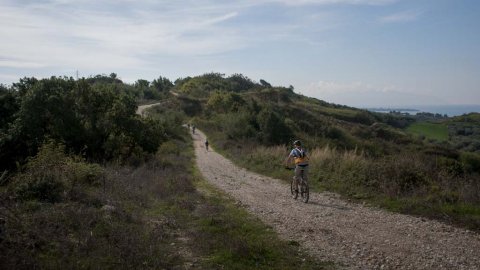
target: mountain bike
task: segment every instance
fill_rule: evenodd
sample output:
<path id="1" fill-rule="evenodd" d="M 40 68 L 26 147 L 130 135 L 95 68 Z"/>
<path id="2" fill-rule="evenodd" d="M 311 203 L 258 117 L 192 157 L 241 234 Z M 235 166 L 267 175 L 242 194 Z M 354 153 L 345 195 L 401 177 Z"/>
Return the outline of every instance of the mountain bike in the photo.
<path id="1" fill-rule="evenodd" d="M 295 182 L 295 175 L 292 179 L 291 184 L 291 193 L 292 197 L 296 200 L 298 198 L 299 192 L 301 197 L 301 198 L 304 203 L 307 203 L 309 199 L 309 188 L 308 181 L 303 179 L 303 175 L 304 171 L 302 169 L 298 185 L 299 189 L 300 190 L 296 189 Z M 295 168 L 286 168 L 290 170 L 295 170 Z"/>

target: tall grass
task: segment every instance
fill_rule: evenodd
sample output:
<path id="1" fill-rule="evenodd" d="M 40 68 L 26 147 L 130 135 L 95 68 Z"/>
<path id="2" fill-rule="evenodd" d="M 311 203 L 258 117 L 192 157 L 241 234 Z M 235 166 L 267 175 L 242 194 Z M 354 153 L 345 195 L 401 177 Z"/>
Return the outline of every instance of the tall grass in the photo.
<path id="1" fill-rule="evenodd" d="M 480 231 L 480 175 L 467 172 L 463 164 L 456 161 L 445 158 L 434 157 L 420 153 L 408 154 L 404 152 L 380 157 L 373 158 L 356 149 L 350 150 L 337 149 L 328 145 L 310 150 L 310 183 L 313 189 L 319 191 L 328 190 L 337 192 L 351 199 L 362 200 L 396 211 L 435 218 L 465 226 Z M 283 162 L 288 154 L 290 149 L 284 146 L 276 146 L 270 147 L 260 146 L 248 141 L 237 142 L 223 139 L 221 135 L 212 134 L 213 144 L 225 155 L 240 165 L 263 174 L 290 181 L 291 177 L 291 171 L 283 170 Z"/>
<path id="2" fill-rule="evenodd" d="M 28 163 L 25 171 L 15 176 L 8 188 L 0 191 L 0 219 L 4 221 L 0 226 L 0 269 L 139 269 L 165 269 L 181 264 L 183 259 L 178 255 L 176 249 L 169 244 L 175 240 L 175 228 L 165 226 L 165 222 L 154 222 L 158 220 L 169 220 L 164 214 L 149 216 L 145 211 L 155 208 L 159 201 L 170 202 L 178 190 L 185 192 L 194 189 L 186 173 L 176 173 L 172 178 L 172 171 L 179 172 L 189 158 L 175 156 L 180 167 L 175 168 L 162 166 L 154 159 L 138 167 L 126 167 L 113 164 L 102 168 L 102 174 L 97 173 L 99 166 L 86 163 L 80 159 L 66 156 L 61 147 L 47 145 L 40 150 L 38 155 Z"/>

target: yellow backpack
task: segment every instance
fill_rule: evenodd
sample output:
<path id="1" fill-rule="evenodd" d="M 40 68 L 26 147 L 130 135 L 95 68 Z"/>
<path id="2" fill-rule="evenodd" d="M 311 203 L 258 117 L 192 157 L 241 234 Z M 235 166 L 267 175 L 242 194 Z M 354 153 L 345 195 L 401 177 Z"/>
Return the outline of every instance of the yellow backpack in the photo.
<path id="1" fill-rule="evenodd" d="M 309 159 L 304 150 L 300 150 L 296 148 L 294 150 L 296 154 L 294 157 L 294 161 L 296 165 L 298 164 L 305 163 L 303 164 L 307 163 L 308 164 Z"/>

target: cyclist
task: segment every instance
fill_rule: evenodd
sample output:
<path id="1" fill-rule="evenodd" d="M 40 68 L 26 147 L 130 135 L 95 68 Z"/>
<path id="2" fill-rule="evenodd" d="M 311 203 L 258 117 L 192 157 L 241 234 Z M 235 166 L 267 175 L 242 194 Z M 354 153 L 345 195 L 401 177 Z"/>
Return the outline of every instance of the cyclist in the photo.
<path id="1" fill-rule="evenodd" d="M 302 145 L 301 141 L 297 140 L 295 141 L 294 142 L 294 147 L 285 161 L 285 166 L 288 167 L 292 160 L 292 158 L 295 164 L 295 174 L 294 178 L 295 182 L 295 191 L 298 192 L 298 182 L 301 177 L 303 177 L 303 180 L 306 181 L 308 180 L 307 174 L 308 172 L 308 162 L 309 158 L 308 157 L 307 152 L 302 146 Z"/>

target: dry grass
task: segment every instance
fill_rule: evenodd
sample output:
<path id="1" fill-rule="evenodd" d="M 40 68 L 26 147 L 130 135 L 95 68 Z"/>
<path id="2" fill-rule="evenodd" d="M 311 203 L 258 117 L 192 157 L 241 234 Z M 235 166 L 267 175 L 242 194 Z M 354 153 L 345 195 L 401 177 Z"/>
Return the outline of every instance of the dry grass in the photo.
<path id="1" fill-rule="evenodd" d="M 174 205 L 179 208 L 193 209 L 195 201 L 181 200 L 185 195 L 196 194 L 189 168 L 191 161 L 187 143 L 180 141 L 168 142 L 175 151 L 163 148 L 162 158 L 154 158 L 138 167 L 126 167 L 113 164 L 101 169 L 96 165 L 85 163 L 82 159 L 65 155 L 63 148 L 48 144 L 40 150 L 39 154 L 28 163 L 25 170 L 15 176 L 8 187 L 0 191 L 0 269 L 32 269 L 36 268 L 59 269 L 89 269 L 93 268 L 110 269 L 163 269 L 182 264 L 182 259 L 175 248 L 169 244 L 176 239 L 176 227 L 167 224 L 177 224 L 159 208 L 166 204 Z M 164 162 L 163 159 L 177 162 Z"/>
<path id="2" fill-rule="evenodd" d="M 310 150 L 310 184 L 316 191 L 331 190 L 350 198 L 363 200 L 399 212 L 436 218 L 480 231 L 480 176 L 466 171 L 461 163 L 443 158 L 435 158 L 419 152 L 411 153 L 401 152 L 387 156 L 375 157 L 369 157 L 361 151 L 355 150 L 341 150 L 328 146 Z M 292 173 L 282 169 L 283 162 L 290 149 L 283 146 L 266 147 L 253 144 L 249 142 L 217 141 L 214 134 L 212 141 L 223 154 L 240 165 L 263 174 L 289 181 Z"/>

